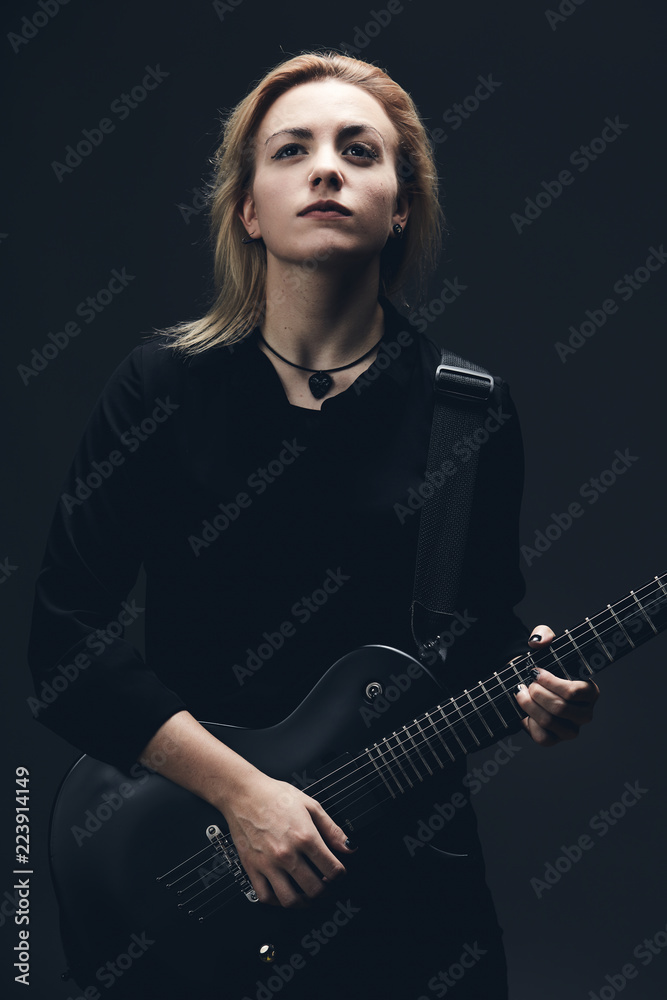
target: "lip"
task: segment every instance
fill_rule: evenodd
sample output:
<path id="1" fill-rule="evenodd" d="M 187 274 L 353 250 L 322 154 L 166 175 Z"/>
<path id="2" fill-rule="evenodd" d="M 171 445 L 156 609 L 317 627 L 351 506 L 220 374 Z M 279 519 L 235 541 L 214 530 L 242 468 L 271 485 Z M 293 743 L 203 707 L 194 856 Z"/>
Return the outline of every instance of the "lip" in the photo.
<path id="1" fill-rule="evenodd" d="M 347 217 L 353 214 L 346 207 L 332 200 L 322 200 L 313 203 L 297 214 L 300 216 L 310 216 L 318 218 L 338 218 Z"/>

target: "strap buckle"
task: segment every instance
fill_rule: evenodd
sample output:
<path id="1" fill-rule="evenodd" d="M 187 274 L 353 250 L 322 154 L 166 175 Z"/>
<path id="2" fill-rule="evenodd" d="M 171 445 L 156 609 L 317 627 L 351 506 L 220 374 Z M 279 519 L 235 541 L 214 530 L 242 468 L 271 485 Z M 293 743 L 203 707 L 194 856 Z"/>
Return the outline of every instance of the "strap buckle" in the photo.
<path id="1" fill-rule="evenodd" d="M 495 385 L 493 377 L 489 374 L 444 364 L 440 364 L 436 369 L 434 389 L 438 394 L 476 402 L 483 402 L 489 399 L 494 391 Z"/>

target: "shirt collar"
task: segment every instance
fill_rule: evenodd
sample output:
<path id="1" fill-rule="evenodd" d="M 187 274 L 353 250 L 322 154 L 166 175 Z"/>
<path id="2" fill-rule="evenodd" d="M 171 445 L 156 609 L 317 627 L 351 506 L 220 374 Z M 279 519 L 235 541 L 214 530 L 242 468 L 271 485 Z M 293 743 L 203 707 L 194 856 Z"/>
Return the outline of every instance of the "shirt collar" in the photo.
<path id="1" fill-rule="evenodd" d="M 408 322 L 385 296 L 380 296 L 379 301 L 384 313 L 384 331 L 376 359 L 345 392 L 326 400 L 327 404 L 348 394 L 360 398 L 366 395 L 366 389 L 375 386 L 382 386 L 384 390 L 406 390 L 415 366 L 418 351 L 416 333 L 410 330 Z M 240 365 L 244 370 L 254 369 L 254 373 L 259 374 L 268 360 L 258 347 L 255 329 L 241 341 L 229 346 L 217 345 L 187 359 L 189 370 L 196 373 L 212 373 L 219 363 L 231 362 L 233 366 Z"/>

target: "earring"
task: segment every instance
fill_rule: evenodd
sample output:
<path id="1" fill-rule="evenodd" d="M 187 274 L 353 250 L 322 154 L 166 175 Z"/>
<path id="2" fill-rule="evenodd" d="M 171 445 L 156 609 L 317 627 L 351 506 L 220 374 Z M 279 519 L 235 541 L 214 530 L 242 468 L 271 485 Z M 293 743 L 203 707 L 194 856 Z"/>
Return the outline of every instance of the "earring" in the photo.
<path id="1" fill-rule="evenodd" d="M 397 223 L 392 227 L 394 235 L 398 239 L 402 238 L 403 230 L 402 226 Z"/>

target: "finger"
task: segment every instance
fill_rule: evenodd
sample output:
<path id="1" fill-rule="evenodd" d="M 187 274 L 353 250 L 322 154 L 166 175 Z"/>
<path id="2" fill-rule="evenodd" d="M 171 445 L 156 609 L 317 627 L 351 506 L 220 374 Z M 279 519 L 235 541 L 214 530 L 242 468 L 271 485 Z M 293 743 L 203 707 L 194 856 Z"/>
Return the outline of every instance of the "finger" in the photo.
<path id="1" fill-rule="evenodd" d="M 356 846 L 350 842 L 347 833 L 339 826 L 332 819 L 317 800 L 310 798 L 307 807 L 318 830 L 324 841 L 334 850 L 351 851 L 356 850 Z"/>
<path id="2" fill-rule="evenodd" d="M 250 879 L 253 888 L 260 902 L 273 906 L 279 906 L 281 905 L 273 890 L 271 883 L 263 874 L 256 872 L 251 876 L 246 868 L 246 873 Z"/>
<path id="3" fill-rule="evenodd" d="M 593 681 L 574 680 L 566 680 L 541 667 L 533 670 L 533 675 L 539 685 L 564 701 L 589 705 L 593 705 L 599 696 L 599 689 Z"/>
<path id="4" fill-rule="evenodd" d="M 552 715 L 560 719 L 571 721 L 580 726 L 591 721 L 593 717 L 593 707 L 591 703 L 576 701 L 567 701 L 544 687 L 536 680 L 531 683 L 528 688 L 528 693 L 533 702 Z"/>
<path id="5" fill-rule="evenodd" d="M 531 648 L 537 648 L 548 645 L 555 637 L 555 634 L 549 626 L 543 625 L 536 625 L 532 631 L 528 643 Z"/>
<path id="6" fill-rule="evenodd" d="M 276 870 L 270 873 L 270 880 L 268 880 L 272 892 L 276 900 L 276 904 L 284 908 L 303 908 L 307 906 L 308 900 L 304 893 L 299 891 L 298 885 L 293 882 L 284 871 Z"/>
<path id="7" fill-rule="evenodd" d="M 579 727 L 575 722 L 555 716 L 541 706 L 532 699 L 525 685 L 520 685 L 515 695 L 517 701 L 522 709 L 526 712 L 529 719 L 528 730 L 531 736 L 535 739 L 539 729 L 548 734 L 556 741 L 569 740 L 573 739 L 578 735 Z M 540 739 L 536 742 L 544 742 L 544 739 Z"/>
<path id="8" fill-rule="evenodd" d="M 281 900 L 281 905 L 295 906 L 300 905 L 306 905 L 307 901 L 314 899 L 325 891 L 326 885 L 319 871 L 315 871 L 304 855 L 296 855 L 283 864 L 277 871 L 278 883 L 272 874 L 271 878 L 276 892 Z M 287 901 L 282 902 L 281 892 Z"/>
<path id="9" fill-rule="evenodd" d="M 541 728 L 531 718 L 523 718 L 521 724 L 533 741 L 539 745 L 546 747 L 556 745 L 561 741 L 548 731 Z"/>

